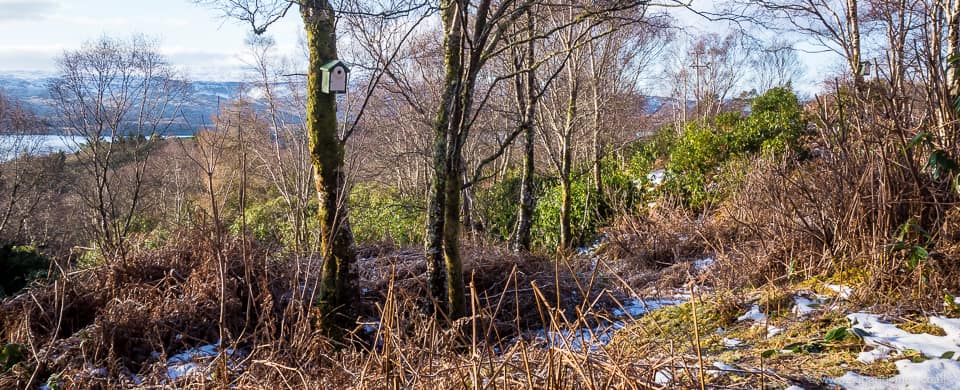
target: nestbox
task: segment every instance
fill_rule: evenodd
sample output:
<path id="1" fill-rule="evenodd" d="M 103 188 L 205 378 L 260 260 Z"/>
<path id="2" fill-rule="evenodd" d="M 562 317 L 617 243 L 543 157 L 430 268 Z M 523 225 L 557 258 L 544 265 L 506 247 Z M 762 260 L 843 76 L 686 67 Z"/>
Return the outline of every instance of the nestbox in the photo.
<path id="1" fill-rule="evenodd" d="M 321 66 L 321 75 L 322 79 L 321 88 L 322 92 L 327 94 L 334 93 L 347 93 L 347 84 L 349 69 L 341 60 L 334 60 Z"/>
<path id="2" fill-rule="evenodd" d="M 872 63 L 868 61 L 864 61 L 860 62 L 860 68 L 859 70 L 860 76 L 867 77 L 871 76 L 871 69 Z"/>

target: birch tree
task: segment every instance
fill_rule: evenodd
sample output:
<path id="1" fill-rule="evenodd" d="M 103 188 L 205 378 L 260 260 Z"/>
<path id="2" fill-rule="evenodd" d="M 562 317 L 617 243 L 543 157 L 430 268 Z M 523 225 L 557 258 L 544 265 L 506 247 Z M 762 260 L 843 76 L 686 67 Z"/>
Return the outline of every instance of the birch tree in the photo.
<path id="1" fill-rule="evenodd" d="M 335 10 L 328 0 L 275 1 L 237 0 L 201 2 L 221 9 L 226 16 L 249 23 L 254 33 L 258 35 L 265 33 L 270 26 L 296 6 L 303 23 L 308 53 L 306 105 L 305 119 L 316 192 L 318 200 L 318 215 L 320 230 L 320 253 L 323 259 L 320 284 L 318 294 L 318 305 L 324 316 L 323 325 L 328 332 L 336 332 L 340 329 L 349 327 L 356 322 L 357 274 L 354 241 L 347 214 L 344 163 L 345 140 L 338 136 L 337 109 L 336 95 L 322 92 L 321 66 L 338 59 Z"/>
<path id="2" fill-rule="evenodd" d="M 189 86 L 173 69 L 151 41 L 143 37 L 135 37 L 128 41 L 104 37 L 77 50 L 65 52 L 58 60 L 58 76 L 51 81 L 49 88 L 61 126 L 73 134 L 82 137 L 83 145 L 77 154 L 90 185 L 79 186 L 78 191 L 95 224 L 96 241 L 103 255 L 123 259 L 126 251 L 126 238 L 133 228 L 136 215 L 144 206 L 141 202 L 146 174 L 152 151 L 159 138 L 175 125 L 179 117 L 180 108 L 187 98 Z"/>
<path id="3" fill-rule="evenodd" d="M 348 187 L 345 165 L 345 150 L 347 142 L 355 130 L 363 111 L 352 113 L 353 123 L 340 126 L 337 117 L 337 95 L 322 91 L 322 67 L 331 61 L 338 60 L 337 33 L 338 14 L 352 14 L 378 18 L 401 17 L 425 7 L 423 3 L 393 3 L 379 9 L 370 9 L 358 1 L 344 1 L 335 3 L 327 0 L 197 0 L 197 2 L 219 9 L 225 16 L 249 24 L 254 34 L 263 34 L 272 25 L 287 15 L 290 10 L 296 9 L 303 23 L 308 54 L 305 121 L 316 191 L 319 202 L 318 211 L 320 242 L 319 250 L 323 260 L 317 303 L 324 316 L 323 327 L 333 335 L 355 325 L 358 294 L 355 243 L 349 220 L 347 203 Z M 367 87 L 367 97 L 380 77 L 373 77 Z M 385 64 L 378 70 L 381 75 Z"/>

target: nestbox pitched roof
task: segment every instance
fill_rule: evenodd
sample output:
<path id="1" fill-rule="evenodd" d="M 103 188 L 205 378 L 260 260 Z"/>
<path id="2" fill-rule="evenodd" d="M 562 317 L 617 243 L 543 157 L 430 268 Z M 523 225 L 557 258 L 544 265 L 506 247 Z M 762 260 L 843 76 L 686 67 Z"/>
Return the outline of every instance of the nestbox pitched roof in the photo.
<path id="1" fill-rule="evenodd" d="M 343 61 L 339 60 L 333 60 L 321 66 L 321 69 L 328 71 L 329 71 L 336 67 L 342 67 L 349 74 L 350 70 L 348 66 Z"/>

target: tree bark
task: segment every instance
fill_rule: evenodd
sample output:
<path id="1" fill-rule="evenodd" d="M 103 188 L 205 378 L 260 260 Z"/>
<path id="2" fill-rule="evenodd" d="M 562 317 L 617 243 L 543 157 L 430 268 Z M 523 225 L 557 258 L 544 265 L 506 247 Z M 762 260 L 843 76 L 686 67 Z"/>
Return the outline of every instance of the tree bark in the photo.
<path id="1" fill-rule="evenodd" d="M 461 164 L 459 158 L 452 158 L 447 161 L 449 167 L 445 190 L 445 196 L 446 200 L 444 214 L 443 251 L 446 270 L 446 286 L 447 304 L 446 312 L 451 320 L 459 318 L 466 314 L 465 290 L 462 272 L 462 262 L 459 249 L 461 194 L 462 185 Z M 455 150 L 460 149 L 455 145 L 447 145 Z"/>
<path id="2" fill-rule="evenodd" d="M 357 285 L 356 257 L 352 232 L 347 215 L 344 164 L 344 145 L 337 135 L 336 95 L 323 93 L 321 89 L 322 65 L 337 58 L 334 11 L 327 0 L 308 0 L 302 2 L 300 8 L 305 27 L 309 54 L 309 66 L 307 92 L 308 96 L 306 111 L 307 129 L 310 140 L 310 154 L 315 174 L 321 239 L 320 249 L 323 260 L 318 306 L 323 314 L 322 326 L 329 333 L 335 334 L 355 325 L 356 315 Z"/>
<path id="3" fill-rule="evenodd" d="M 457 135 L 455 131 L 455 123 L 461 115 L 462 105 L 460 101 L 463 69 L 462 37 L 463 29 L 458 1 L 443 0 L 441 4 L 443 29 L 445 33 L 443 44 L 445 77 L 442 97 L 435 124 L 433 166 L 434 176 L 429 199 L 425 251 L 431 295 L 436 305 L 433 309 L 438 312 L 450 312 L 448 306 L 451 301 L 449 297 L 448 264 L 450 255 L 459 260 L 458 251 L 454 248 L 448 251 L 444 245 L 452 240 L 448 235 L 459 231 L 459 226 L 447 226 L 452 220 L 454 225 L 459 225 L 459 185 L 454 195 L 457 204 L 456 208 L 450 207 L 453 182 L 459 183 L 459 173 L 451 172 L 451 162 L 460 160 L 450 158 L 456 154 Z"/>
<path id="4" fill-rule="evenodd" d="M 958 126 L 955 122 L 957 101 L 960 101 L 960 60 L 956 60 L 960 52 L 960 0 L 945 1 L 943 5 L 947 28 L 946 56 L 947 62 L 945 77 L 945 84 L 947 97 L 945 107 L 941 115 L 940 131 L 938 135 L 942 146 L 950 145 L 955 147 L 957 140 L 957 132 Z M 938 43 L 937 48 L 942 47 Z"/>
<path id="5" fill-rule="evenodd" d="M 592 163 L 593 183 L 593 190 L 595 199 L 597 217 L 601 218 L 606 218 L 610 213 L 610 208 L 608 204 L 603 189 L 602 172 L 603 147 L 601 138 L 602 136 L 601 97 L 599 89 L 602 82 L 602 73 L 594 71 L 595 78 L 592 83 L 593 117 L 593 159 Z M 593 62 L 592 55 L 591 62 Z"/>
<path id="6" fill-rule="evenodd" d="M 960 53 L 960 22 L 960 1 L 953 1 L 945 11 L 947 24 L 947 46 L 946 50 L 947 58 L 953 57 Z M 946 75 L 947 77 L 947 84 L 952 102 L 960 95 L 960 78 L 958 74 L 960 71 L 960 60 L 948 63 Z"/>
<path id="7" fill-rule="evenodd" d="M 559 245 L 561 250 L 566 250 L 572 248 L 571 215 L 572 200 L 571 189 L 572 145 L 572 135 L 574 123 L 577 113 L 577 103 L 579 92 L 579 83 L 576 66 L 572 64 L 568 69 L 568 83 L 569 87 L 568 106 L 563 131 L 560 172 L 561 196 L 560 221 L 560 241 Z"/>
<path id="8" fill-rule="evenodd" d="M 514 240 L 514 250 L 521 251 L 529 251 L 531 246 L 531 233 L 533 222 L 533 214 L 536 206 L 534 194 L 534 176 L 535 172 L 534 149 L 535 144 L 533 124 L 529 121 L 522 124 L 524 136 L 524 147 L 523 170 L 521 185 L 519 211 L 517 233 Z"/>
<path id="9" fill-rule="evenodd" d="M 846 5 L 847 9 L 846 16 L 846 22 L 848 34 L 848 59 L 855 82 L 855 86 L 859 89 L 862 83 L 863 79 L 860 69 L 862 59 L 861 50 L 861 43 L 859 25 L 858 0 L 846 0 Z"/>
<path id="10" fill-rule="evenodd" d="M 536 107 L 536 72 L 534 68 L 534 57 L 535 53 L 533 23 L 532 13 L 527 10 L 526 17 L 527 21 L 528 41 L 525 47 L 524 62 L 516 61 L 515 66 L 516 71 L 526 67 L 527 72 L 518 76 L 518 80 L 515 84 L 518 109 L 521 110 L 520 126 L 524 135 L 524 148 L 519 210 L 518 214 L 517 231 L 514 236 L 513 249 L 519 251 L 529 251 L 531 247 L 531 233 L 533 222 L 533 215 L 536 205 L 534 184 L 535 166 L 535 145 L 533 121 Z"/>

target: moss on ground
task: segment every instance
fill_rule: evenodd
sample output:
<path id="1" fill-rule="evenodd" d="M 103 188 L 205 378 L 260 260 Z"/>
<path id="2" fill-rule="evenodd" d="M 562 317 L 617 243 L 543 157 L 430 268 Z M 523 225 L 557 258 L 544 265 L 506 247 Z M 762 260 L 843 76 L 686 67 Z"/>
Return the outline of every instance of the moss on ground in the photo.
<path id="1" fill-rule="evenodd" d="M 742 369 L 746 372 L 707 376 L 707 380 L 714 385 L 735 385 L 747 382 L 759 384 L 761 369 L 773 371 L 790 382 L 824 385 L 823 378 L 842 376 L 847 370 L 879 378 L 891 377 L 897 373 L 893 360 L 915 357 L 908 352 L 892 359 L 866 364 L 857 360 L 858 353 L 870 349 L 861 339 L 847 330 L 849 323 L 842 311 L 824 307 L 801 319 L 792 315 L 793 299 L 797 294 L 795 290 L 780 288 L 768 288 L 745 292 L 741 295 L 753 299 L 738 299 L 729 293 L 702 297 L 694 304 L 686 303 L 653 311 L 617 333 L 609 347 L 613 352 L 648 359 L 685 357 L 688 364 L 696 364 L 697 348 L 692 308 L 696 307 L 700 354 L 708 368 L 715 362 L 722 362 Z M 782 332 L 767 338 L 767 328 L 752 321 L 737 322 L 736 318 L 746 312 L 751 306 L 748 302 L 755 302 L 769 317 L 767 325 L 782 328 Z M 934 334 L 935 330 L 929 322 L 915 321 L 906 326 L 913 331 Z M 727 347 L 723 339 L 736 339 L 743 343 L 736 347 Z"/>
<path id="2" fill-rule="evenodd" d="M 946 336 L 946 332 L 940 327 L 931 323 L 928 316 L 913 316 L 905 319 L 905 321 L 898 326 L 904 330 L 913 334 L 924 334 L 924 333 L 936 336 Z"/>

